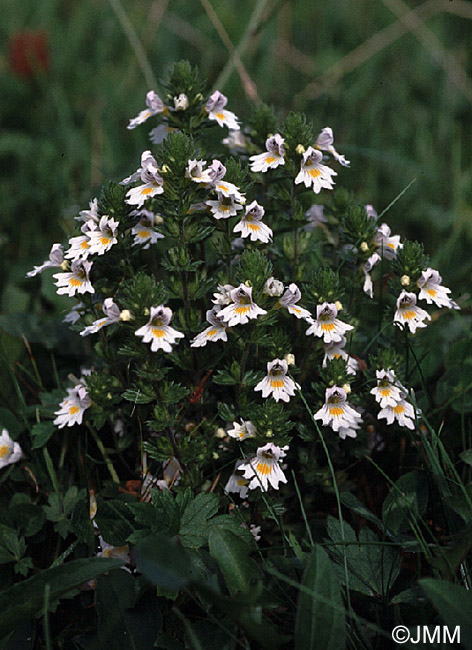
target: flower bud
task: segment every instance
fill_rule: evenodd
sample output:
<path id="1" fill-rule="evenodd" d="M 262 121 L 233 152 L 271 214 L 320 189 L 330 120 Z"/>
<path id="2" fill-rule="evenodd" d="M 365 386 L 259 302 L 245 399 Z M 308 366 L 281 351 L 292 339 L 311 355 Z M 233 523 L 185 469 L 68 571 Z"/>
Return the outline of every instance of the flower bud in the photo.
<path id="1" fill-rule="evenodd" d="M 295 355 L 291 353 L 289 353 L 284 356 L 284 358 L 285 360 L 289 366 L 291 365 L 295 365 Z"/>
<path id="2" fill-rule="evenodd" d="M 343 310 L 343 306 L 341 302 L 338 300 L 339 301 L 335 301 L 335 305 L 338 311 L 342 311 Z"/>
<path id="3" fill-rule="evenodd" d="M 410 277 L 407 275 L 402 275 L 400 279 L 400 282 L 402 286 L 408 286 L 410 283 Z"/>
<path id="4" fill-rule="evenodd" d="M 360 245 L 360 250 L 363 252 L 367 252 L 369 248 L 367 242 L 363 241 Z"/>
<path id="5" fill-rule="evenodd" d="M 351 393 L 351 389 L 350 385 L 346 383 L 346 384 L 343 385 L 343 389 L 345 390 L 346 394 L 347 394 Z"/>
<path id="6" fill-rule="evenodd" d="M 224 438 L 226 437 L 226 433 L 224 429 L 221 427 L 220 427 L 216 430 L 215 435 L 215 437 L 220 438 Z"/>
<path id="7" fill-rule="evenodd" d="M 273 433 L 271 429 L 270 429 L 268 430 L 267 430 L 265 435 L 268 439 L 269 438 L 273 437 Z"/>
<path id="8" fill-rule="evenodd" d="M 119 317 L 121 321 L 126 322 L 130 321 L 133 317 L 130 311 L 131 310 L 125 309 L 120 312 L 120 316 Z M 149 311 L 148 309 L 148 313 L 149 315 Z"/>
<path id="9" fill-rule="evenodd" d="M 302 155 L 304 152 L 305 154 L 305 148 L 302 144 L 298 144 L 295 149 L 296 153 Z"/>

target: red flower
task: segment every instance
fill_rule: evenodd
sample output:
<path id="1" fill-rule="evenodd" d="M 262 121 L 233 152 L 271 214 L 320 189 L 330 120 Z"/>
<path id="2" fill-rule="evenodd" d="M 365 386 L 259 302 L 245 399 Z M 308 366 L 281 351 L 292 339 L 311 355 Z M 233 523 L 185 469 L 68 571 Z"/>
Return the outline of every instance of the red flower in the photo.
<path id="1" fill-rule="evenodd" d="M 8 45 L 9 49 L 9 64 L 14 74 L 25 79 L 33 79 L 40 73 L 48 70 L 49 66 L 49 53 L 47 33 L 39 30 L 31 30 L 19 32 L 10 36 Z"/>

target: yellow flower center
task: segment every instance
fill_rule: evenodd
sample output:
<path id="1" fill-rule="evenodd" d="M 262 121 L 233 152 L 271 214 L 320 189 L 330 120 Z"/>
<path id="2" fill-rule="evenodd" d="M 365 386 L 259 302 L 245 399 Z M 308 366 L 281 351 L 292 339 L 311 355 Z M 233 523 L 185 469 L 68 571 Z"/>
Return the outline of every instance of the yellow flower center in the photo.
<path id="1" fill-rule="evenodd" d="M 10 454 L 10 449 L 7 445 L 4 445 L 0 446 L 0 458 L 4 459 L 5 458 Z"/>

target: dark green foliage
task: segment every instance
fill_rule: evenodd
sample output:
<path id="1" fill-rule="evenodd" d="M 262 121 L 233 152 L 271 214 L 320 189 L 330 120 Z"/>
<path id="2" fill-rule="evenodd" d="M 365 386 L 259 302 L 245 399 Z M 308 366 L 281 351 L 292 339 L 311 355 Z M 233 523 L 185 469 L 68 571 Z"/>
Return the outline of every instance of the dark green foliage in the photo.
<path id="1" fill-rule="evenodd" d="M 395 262 L 397 275 L 400 277 L 406 275 L 410 280 L 410 285 L 414 286 L 420 275 L 428 266 L 428 259 L 424 252 L 424 244 L 414 241 L 406 240 L 403 242 L 403 246 L 398 252 Z"/>
<path id="2" fill-rule="evenodd" d="M 268 258 L 259 250 L 244 251 L 241 257 L 238 265 L 236 269 L 236 278 L 238 282 L 243 283 L 247 282 L 249 286 L 253 287 L 253 297 L 256 298 L 261 291 L 266 281 L 272 274 L 272 264 Z"/>
<path id="3" fill-rule="evenodd" d="M 325 302 L 333 303 L 343 297 L 344 291 L 341 287 L 338 273 L 328 268 L 316 270 L 307 287 L 308 293 L 315 303 L 318 304 Z"/>
<path id="4" fill-rule="evenodd" d="M 312 125 L 308 123 L 305 115 L 297 112 L 291 112 L 284 122 L 281 129 L 281 133 L 285 140 L 285 146 L 291 159 L 299 160 L 299 153 L 297 156 L 296 148 L 300 145 L 306 149 L 314 144 L 315 136 L 314 130 Z"/>
<path id="5" fill-rule="evenodd" d="M 250 132 L 251 138 L 259 148 L 264 149 L 266 139 L 277 131 L 277 120 L 275 116 L 273 108 L 262 103 L 253 111 L 249 120 Z"/>

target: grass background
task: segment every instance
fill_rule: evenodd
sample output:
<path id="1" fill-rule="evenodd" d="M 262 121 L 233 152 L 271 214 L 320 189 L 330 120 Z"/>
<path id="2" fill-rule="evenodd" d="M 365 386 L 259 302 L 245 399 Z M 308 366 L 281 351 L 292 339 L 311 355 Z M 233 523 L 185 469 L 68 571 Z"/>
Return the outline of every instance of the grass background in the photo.
<path id="1" fill-rule="evenodd" d="M 1 130 L 0 155 L 2 208 L 0 212 L 0 285 L 2 313 L 14 313 L 36 309 L 39 284 L 24 280 L 24 273 L 45 258 L 53 241 L 61 241 L 71 229 L 73 215 L 98 193 L 101 183 L 108 178 L 118 180 L 136 168 L 140 153 L 149 146 L 146 127 L 130 132 L 125 129 L 129 119 L 143 109 L 145 93 L 165 76 L 171 63 L 184 57 L 199 66 L 212 88 L 217 87 L 230 97 L 230 107 L 244 120 L 258 100 L 274 105 L 282 116 L 292 109 L 303 110 L 320 129 L 329 124 L 334 130 L 338 147 L 352 162 L 352 168 L 341 172 L 338 181 L 381 210 L 413 179 L 417 180 L 387 216 L 393 231 L 425 242 L 426 249 L 455 293 L 468 292 L 472 261 L 469 253 L 472 242 L 472 59 L 472 3 L 468 0 L 427 0 L 423 2 L 396 0 L 324 0 L 314 3 L 274 0 L 194 0 L 84 0 L 79 3 L 68 0 L 2 0 L 0 83 Z M 46 32 L 50 51 L 50 68 L 32 79 L 17 77 L 9 62 L 9 39 L 22 30 L 39 30 Z"/>

